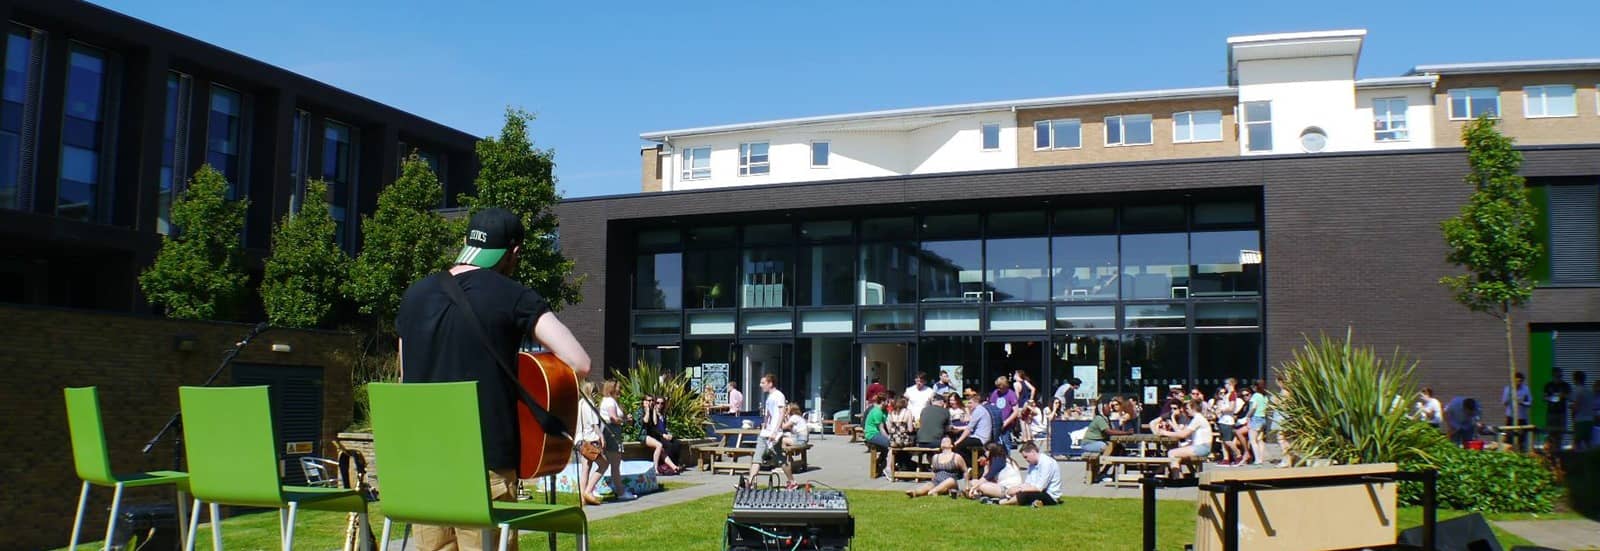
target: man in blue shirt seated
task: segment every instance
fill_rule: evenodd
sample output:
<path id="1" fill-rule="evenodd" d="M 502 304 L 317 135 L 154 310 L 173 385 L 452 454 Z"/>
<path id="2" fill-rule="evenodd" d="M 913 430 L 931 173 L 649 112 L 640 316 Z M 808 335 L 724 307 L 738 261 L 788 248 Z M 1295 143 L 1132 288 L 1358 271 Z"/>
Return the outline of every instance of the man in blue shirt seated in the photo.
<path id="1" fill-rule="evenodd" d="M 1462 446 L 1475 437 L 1479 421 L 1479 407 L 1476 400 L 1471 398 L 1456 397 L 1444 409 L 1447 433 L 1452 442 Z"/>
<path id="2" fill-rule="evenodd" d="M 1001 501 L 1000 505 L 1018 505 L 1039 507 L 1058 504 L 1061 496 L 1061 477 L 1058 463 L 1052 458 L 1043 456 L 1033 442 L 1026 442 L 1020 446 L 1019 450 L 1030 466 L 1023 483 L 1007 491 L 1008 497 Z"/>

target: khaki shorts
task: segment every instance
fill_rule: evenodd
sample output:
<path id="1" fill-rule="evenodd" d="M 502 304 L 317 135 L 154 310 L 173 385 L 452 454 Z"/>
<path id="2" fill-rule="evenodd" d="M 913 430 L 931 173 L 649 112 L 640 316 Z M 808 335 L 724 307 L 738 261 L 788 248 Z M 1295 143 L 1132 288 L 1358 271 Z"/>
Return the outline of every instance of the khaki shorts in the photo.
<path id="1" fill-rule="evenodd" d="M 498 528 L 465 528 L 423 525 L 414 525 L 416 549 L 420 551 L 480 551 L 484 549 L 498 547 Z M 491 499 L 498 501 L 515 501 L 517 480 L 515 469 L 489 470 L 488 479 Z M 517 541 L 513 536 L 507 549 L 517 550 Z M 484 538 L 489 539 L 490 545 L 484 546 Z"/>

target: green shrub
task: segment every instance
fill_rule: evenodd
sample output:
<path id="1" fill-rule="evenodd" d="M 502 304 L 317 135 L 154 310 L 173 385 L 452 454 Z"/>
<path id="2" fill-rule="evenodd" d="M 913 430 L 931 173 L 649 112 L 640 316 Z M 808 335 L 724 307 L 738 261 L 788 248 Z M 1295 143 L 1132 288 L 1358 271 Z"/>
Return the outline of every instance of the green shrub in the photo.
<path id="1" fill-rule="evenodd" d="M 1592 449 L 1576 457 L 1568 464 L 1565 481 L 1569 493 L 1572 509 L 1593 519 L 1600 514 L 1600 449 Z"/>
<path id="2" fill-rule="evenodd" d="M 620 388 L 619 404 L 632 416 L 633 422 L 622 427 L 625 441 L 642 441 L 642 412 L 639 407 L 643 395 L 666 397 L 667 403 L 668 431 L 679 439 L 701 438 L 705 433 L 704 424 L 709 421 L 709 413 L 701 406 L 698 394 L 690 390 L 688 381 L 682 374 L 663 377 L 660 369 L 641 361 L 633 370 L 615 375 Z"/>
<path id="3" fill-rule="evenodd" d="M 1549 465 L 1539 457 L 1515 452 L 1466 450 L 1450 444 L 1443 444 L 1428 450 L 1429 458 L 1439 471 L 1437 505 L 1443 508 L 1491 513 L 1506 512 L 1550 512 L 1563 493 Z M 1400 498 L 1403 505 L 1419 505 L 1422 497 L 1420 483 L 1403 483 L 1400 488 Z M 1401 465 L 1408 470 L 1427 468 L 1426 461 L 1411 461 Z"/>
<path id="4" fill-rule="evenodd" d="M 1279 381 L 1289 392 L 1273 401 L 1272 407 L 1283 412 L 1285 419 L 1280 429 L 1291 441 L 1295 455 L 1301 457 L 1327 458 L 1342 463 L 1367 463 L 1427 461 L 1427 450 L 1445 440 L 1438 430 L 1409 416 L 1416 390 L 1413 374 L 1416 364 L 1397 354 L 1388 359 L 1381 358 L 1369 347 L 1353 346 L 1349 332 L 1343 341 L 1322 335 L 1315 343 L 1309 338 L 1277 371 Z"/>

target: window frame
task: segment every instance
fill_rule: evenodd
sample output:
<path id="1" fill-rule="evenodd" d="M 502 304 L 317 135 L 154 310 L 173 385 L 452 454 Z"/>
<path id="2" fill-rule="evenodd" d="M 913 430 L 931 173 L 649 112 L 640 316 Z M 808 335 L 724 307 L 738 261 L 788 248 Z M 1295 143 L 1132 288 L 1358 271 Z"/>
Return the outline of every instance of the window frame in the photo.
<path id="1" fill-rule="evenodd" d="M 1524 101 L 1523 110 L 1524 117 L 1530 119 L 1561 118 L 1572 118 L 1577 117 L 1577 86 L 1569 84 L 1546 84 L 1542 85 L 1523 86 Z M 1550 98 L 1548 90 L 1554 88 L 1566 88 L 1570 90 L 1572 112 L 1568 114 L 1554 115 L 1550 114 Z M 1528 91 L 1537 90 L 1541 92 L 1539 98 L 1544 114 L 1535 115 L 1530 112 L 1532 104 L 1532 97 Z"/>
<path id="2" fill-rule="evenodd" d="M 1492 90 L 1494 94 L 1495 107 L 1493 115 L 1487 118 L 1498 120 L 1503 117 L 1503 107 L 1499 87 L 1486 86 L 1459 88 L 1447 90 L 1447 114 L 1448 120 L 1457 121 L 1468 121 L 1477 118 L 1470 115 L 1473 110 L 1474 97 L 1470 94 L 1475 91 Z M 1462 93 L 1467 102 L 1467 113 L 1463 116 L 1458 116 L 1454 109 L 1455 93 Z"/>
<path id="3" fill-rule="evenodd" d="M 1058 119 L 1048 119 L 1035 121 L 1034 128 L 1036 133 L 1034 147 L 1034 151 L 1042 151 L 1073 150 L 1082 149 L 1082 120 L 1078 118 L 1062 118 Z M 1056 122 L 1065 123 L 1069 121 L 1075 123 L 1077 127 L 1077 137 L 1078 145 L 1069 147 L 1058 146 L 1056 138 Z M 1048 147 L 1042 148 L 1038 147 L 1037 133 L 1041 124 L 1047 129 Z"/>
<path id="4" fill-rule="evenodd" d="M 236 177 L 238 182 L 229 181 L 227 191 L 230 201 L 249 197 L 249 137 L 252 129 L 248 126 L 251 116 L 246 93 L 238 88 L 213 81 L 208 84 L 206 92 L 205 133 L 204 140 L 206 144 L 204 151 L 208 157 L 212 152 L 210 130 L 212 117 L 216 113 L 212 107 L 219 90 L 234 95 L 237 100 L 237 113 L 233 115 L 237 120 L 235 128 L 234 147 L 238 173 Z M 354 129 L 353 125 L 339 124 Z M 221 172 L 222 168 L 212 167 Z"/>
<path id="5" fill-rule="evenodd" d="M 1272 127 L 1273 121 L 1271 100 L 1240 101 L 1238 124 L 1244 127 L 1242 144 L 1246 152 L 1270 152 L 1274 150 L 1274 144 L 1272 138 Z M 1268 142 L 1264 148 L 1257 149 L 1254 141 L 1250 139 L 1250 130 L 1253 125 L 1263 125 L 1267 126 Z M 1267 119 L 1262 121 L 1249 119 L 1249 106 L 1253 104 L 1264 104 L 1267 108 Z"/>
<path id="6" fill-rule="evenodd" d="M 1002 127 L 1000 122 L 980 122 L 980 152 L 996 152 L 1002 150 L 1002 144 L 1001 133 Z M 987 132 L 991 126 L 994 130 L 994 147 L 987 147 Z"/>
<path id="7" fill-rule="evenodd" d="M 1173 113 L 1172 118 L 1172 129 L 1173 143 L 1211 143 L 1225 141 L 1221 129 L 1222 113 L 1219 108 L 1218 110 L 1192 110 Z M 1213 112 L 1217 113 L 1218 121 L 1218 133 L 1217 138 L 1195 139 L 1195 130 L 1196 126 L 1193 118 L 1195 113 L 1204 113 L 1207 112 Z M 1187 115 L 1188 119 L 1187 126 L 1191 136 L 1187 139 L 1181 140 L 1177 139 L 1179 126 L 1178 119 L 1180 115 Z"/>
<path id="8" fill-rule="evenodd" d="M 1372 98 L 1372 108 L 1374 124 L 1373 138 L 1376 143 L 1402 142 L 1409 142 L 1409 98 L 1402 96 L 1394 97 Z M 1393 102 L 1400 102 L 1404 107 L 1401 111 L 1401 117 L 1402 126 L 1397 131 L 1394 122 L 1394 112 L 1391 107 Z M 1384 115 L 1380 120 L 1378 106 L 1381 101 L 1385 106 Z M 1385 125 L 1386 130 L 1378 130 L 1375 124 L 1381 120 Z M 1394 134 L 1398 132 L 1398 137 L 1384 138 L 1379 135 L 1386 133 Z"/>
<path id="9" fill-rule="evenodd" d="M 680 147 L 679 159 L 680 163 L 680 181 L 690 181 L 707 180 L 712 178 L 711 156 L 712 150 L 711 146 Z M 689 160 L 699 158 L 690 154 L 699 150 L 705 150 L 706 167 L 702 169 L 695 169 Z M 697 170 L 704 170 L 704 175 L 696 176 Z"/>
<path id="10" fill-rule="evenodd" d="M 1107 116 L 1103 120 L 1104 147 L 1129 147 L 1153 145 L 1155 141 L 1154 132 L 1154 119 L 1152 114 L 1120 114 Z M 1147 117 L 1150 128 L 1150 142 L 1128 143 L 1127 138 L 1127 126 L 1124 121 L 1129 117 Z M 1120 141 L 1113 143 L 1110 139 L 1111 120 L 1116 118 Z"/>
<path id="11" fill-rule="evenodd" d="M 809 143 L 809 158 L 810 168 L 817 169 L 826 169 L 831 167 L 831 140 L 811 140 Z M 824 157 L 824 162 L 819 165 L 816 161 L 816 146 L 821 143 L 827 147 Z M 770 145 L 769 147 L 769 160 L 770 158 Z"/>
<path id="12" fill-rule="evenodd" d="M 737 177 L 756 177 L 767 176 L 771 174 L 771 141 L 755 141 L 753 142 L 743 142 L 739 144 L 739 160 Z M 766 145 L 766 160 L 758 163 L 749 161 L 754 156 L 751 151 L 755 145 Z M 766 169 L 761 172 L 756 172 L 757 168 Z"/>
<path id="13" fill-rule="evenodd" d="M 118 143 L 116 139 L 121 107 L 121 87 L 123 83 L 122 58 L 114 50 L 75 39 L 68 39 L 64 53 L 68 71 L 59 81 L 59 101 L 66 103 L 71 92 L 71 60 L 74 53 L 82 51 L 99 57 L 101 64 L 98 116 L 98 149 L 94 150 L 96 167 L 96 181 L 92 183 L 95 187 L 85 222 L 90 224 L 115 225 L 116 172 L 114 168 Z M 68 147 L 74 147 L 67 142 L 66 127 L 69 118 L 74 118 L 69 109 L 63 105 L 58 122 L 60 133 L 56 148 L 58 157 L 57 161 L 56 188 L 51 215 L 71 219 L 61 213 L 63 181 L 67 178 Z M 41 55 L 51 55 L 47 41 L 38 45 L 46 49 Z M 49 64 L 48 58 L 44 58 L 42 65 Z"/>

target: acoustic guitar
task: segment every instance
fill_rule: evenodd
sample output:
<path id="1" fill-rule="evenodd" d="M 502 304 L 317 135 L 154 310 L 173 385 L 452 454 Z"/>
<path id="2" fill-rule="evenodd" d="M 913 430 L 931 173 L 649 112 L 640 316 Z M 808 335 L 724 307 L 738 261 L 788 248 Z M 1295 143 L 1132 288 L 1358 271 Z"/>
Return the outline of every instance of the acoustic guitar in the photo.
<path id="1" fill-rule="evenodd" d="M 577 431 L 579 395 L 576 375 L 570 367 L 550 352 L 520 352 L 517 364 L 519 382 L 538 404 L 572 430 Z M 571 459 L 574 446 L 573 435 L 547 434 L 533 416 L 527 405 L 518 399 L 517 407 L 522 449 L 520 454 L 519 477 L 525 479 L 543 477 L 561 472 Z"/>

